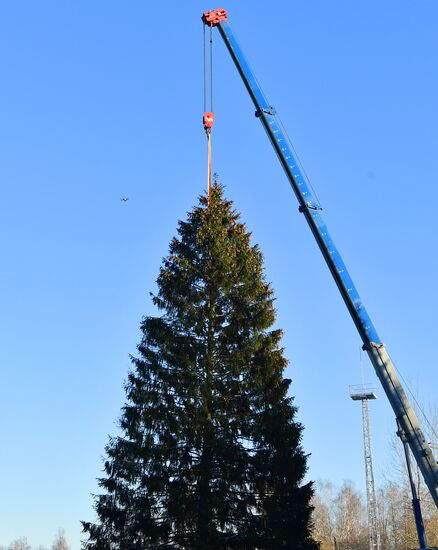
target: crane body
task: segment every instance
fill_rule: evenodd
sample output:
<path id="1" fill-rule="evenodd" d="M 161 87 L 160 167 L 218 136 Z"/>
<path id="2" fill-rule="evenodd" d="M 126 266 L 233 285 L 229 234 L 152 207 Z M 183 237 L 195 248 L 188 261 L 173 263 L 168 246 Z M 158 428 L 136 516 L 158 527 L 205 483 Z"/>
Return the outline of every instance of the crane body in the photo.
<path id="1" fill-rule="evenodd" d="M 371 320 L 338 250 L 331 237 L 322 216 L 321 208 L 302 169 L 274 108 L 270 105 L 262 91 L 243 53 L 232 32 L 227 16 L 226 10 L 218 9 L 204 14 L 202 19 L 205 25 L 212 27 L 216 26 L 233 60 L 256 109 L 255 114 L 260 120 L 269 138 L 299 203 L 299 210 L 304 216 L 321 251 L 363 342 L 363 348 L 367 353 L 393 410 L 399 427 L 398 434 L 408 445 L 438 509 L 438 466 L 432 451 L 425 438 L 418 419 L 401 384 L 397 373 L 384 344 L 380 338 Z"/>

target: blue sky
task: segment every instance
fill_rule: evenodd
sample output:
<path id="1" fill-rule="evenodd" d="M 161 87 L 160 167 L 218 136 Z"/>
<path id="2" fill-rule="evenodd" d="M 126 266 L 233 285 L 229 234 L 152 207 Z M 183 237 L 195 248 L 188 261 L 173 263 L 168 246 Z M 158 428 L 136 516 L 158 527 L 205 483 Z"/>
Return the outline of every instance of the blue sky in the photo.
<path id="1" fill-rule="evenodd" d="M 93 519 L 92 500 L 108 434 L 112 434 L 124 399 L 123 384 L 140 336 L 141 316 L 155 313 L 148 292 L 154 290 L 158 269 L 177 224 L 205 189 L 206 147 L 202 125 L 202 12 L 219 6 L 193 1 L 185 5 L 172 0 L 167 3 L 39 0 L 0 3 L 0 53 L 2 73 L 0 92 L 0 240 L 2 255 L 0 267 L 0 545 L 25 535 L 33 545 L 50 544 L 59 527 L 64 527 L 72 550 L 79 549 L 81 519 Z M 425 408 L 436 405 L 437 253 L 434 209 L 437 201 L 438 98 L 437 33 L 438 4 L 431 0 L 275 2 L 271 3 L 227 1 L 231 25 L 271 103 L 277 108 L 323 205 L 325 219 L 380 335 L 401 372 Z M 305 425 L 304 448 L 309 453 L 310 479 L 353 480 L 358 488 L 364 487 L 360 406 L 349 399 L 348 386 L 361 381 L 359 338 L 303 218 L 298 214 L 296 201 L 218 33 L 215 37 L 215 126 L 213 132 L 213 167 L 265 255 L 267 277 L 277 295 L 278 325 L 286 330 L 284 342 L 301 422 Z M 378 387 L 379 399 L 370 406 L 376 476 L 379 483 L 391 469 L 390 438 L 395 426 L 391 409 Z M 366 357 L 362 360 L 365 380 L 379 386 Z"/>

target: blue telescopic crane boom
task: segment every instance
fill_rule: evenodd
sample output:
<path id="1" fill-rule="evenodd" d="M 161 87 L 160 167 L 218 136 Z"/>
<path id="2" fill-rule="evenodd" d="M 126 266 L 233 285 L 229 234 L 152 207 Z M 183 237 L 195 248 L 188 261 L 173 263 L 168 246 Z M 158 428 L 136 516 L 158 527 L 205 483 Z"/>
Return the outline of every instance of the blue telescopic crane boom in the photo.
<path id="1" fill-rule="evenodd" d="M 438 509 L 438 466 L 433 454 L 425 438 L 416 415 L 400 382 L 394 366 L 368 314 L 342 259 L 329 233 L 321 214 L 321 209 L 302 170 L 273 107 L 269 103 L 263 93 L 248 63 L 233 34 L 224 9 L 219 9 L 204 13 L 202 18 L 205 25 L 212 27 L 216 25 L 256 108 L 256 115 L 260 120 L 275 150 L 299 203 L 299 210 L 304 216 L 316 240 L 353 320 L 363 342 L 363 348 L 368 354 L 393 409 L 399 426 L 399 434 L 408 444 L 434 501 Z"/>

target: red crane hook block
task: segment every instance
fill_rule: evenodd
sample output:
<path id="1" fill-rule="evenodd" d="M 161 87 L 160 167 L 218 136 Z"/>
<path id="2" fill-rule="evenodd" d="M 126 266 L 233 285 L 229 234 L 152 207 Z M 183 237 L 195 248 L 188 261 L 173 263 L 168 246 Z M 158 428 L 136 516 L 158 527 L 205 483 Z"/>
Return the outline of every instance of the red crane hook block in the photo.
<path id="1" fill-rule="evenodd" d="M 204 128 L 206 132 L 210 132 L 212 127 L 214 123 L 214 112 L 204 112 L 203 121 Z"/>

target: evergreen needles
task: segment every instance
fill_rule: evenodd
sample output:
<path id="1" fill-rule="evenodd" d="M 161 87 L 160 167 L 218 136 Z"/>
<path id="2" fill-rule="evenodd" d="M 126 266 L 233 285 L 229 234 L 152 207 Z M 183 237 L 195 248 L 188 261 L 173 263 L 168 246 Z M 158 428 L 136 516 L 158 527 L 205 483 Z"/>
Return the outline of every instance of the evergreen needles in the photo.
<path id="1" fill-rule="evenodd" d="M 251 246 L 250 237 L 220 185 L 214 184 L 209 207 L 205 196 L 178 227 L 178 236 L 172 240 L 158 278 L 158 294 L 152 298 L 162 316 L 144 318 L 141 328 L 143 336 L 126 385 L 127 402 L 122 411 L 120 422 L 122 436 L 111 438 L 106 448 L 105 476 L 99 481 L 104 493 L 95 497 L 96 523 L 82 522 L 89 539 L 82 545 L 85 550 L 198 549 L 317 549 L 309 534 L 312 486 L 302 483 L 306 470 L 306 457 L 300 445 L 302 426 L 294 420 L 296 410 L 287 394 L 291 381 L 282 377 L 287 363 L 280 345 L 282 331 L 271 329 L 275 319 L 272 288 L 264 280 L 262 255 L 257 246 Z"/>

